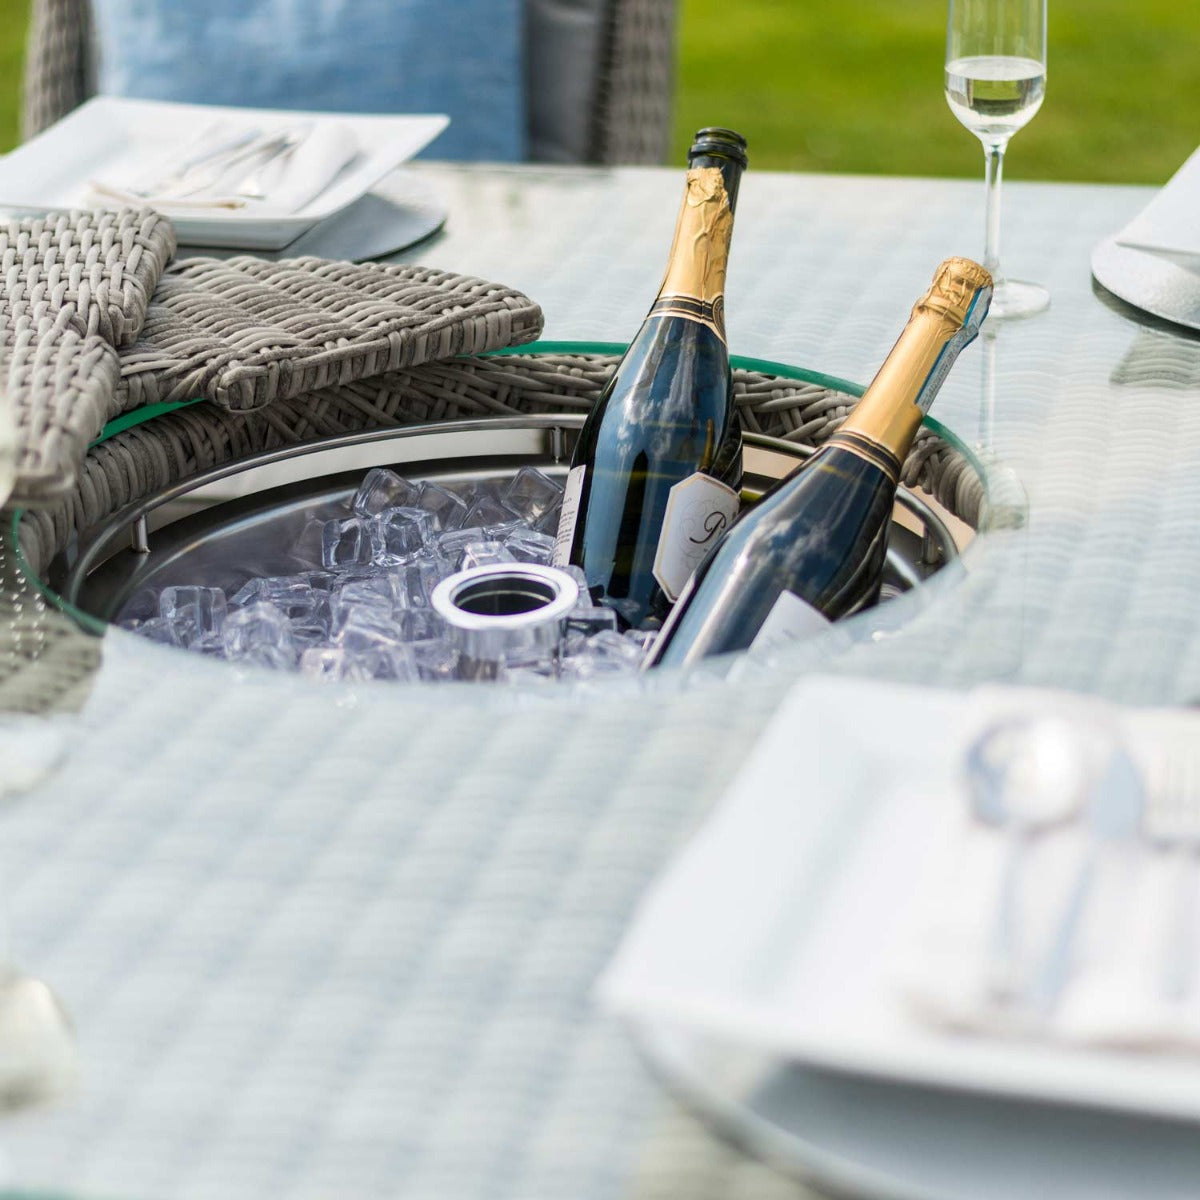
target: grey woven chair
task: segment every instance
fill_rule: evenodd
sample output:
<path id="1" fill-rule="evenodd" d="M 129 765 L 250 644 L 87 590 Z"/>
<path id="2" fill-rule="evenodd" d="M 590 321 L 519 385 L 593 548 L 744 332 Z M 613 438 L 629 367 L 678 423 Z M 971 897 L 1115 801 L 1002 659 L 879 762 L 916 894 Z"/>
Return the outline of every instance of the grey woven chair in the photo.
<path id="1" fill-rule="evenodd" d="M 530 158 L 538 161 L 657 164 L 665 158 L 670 129 L 676 14 L 676 0 L 580 0 L 567 7 L 557 0 L 527 0 L 525 37 Z M 24 85 L 23 133 L 30 137 L 66 114 L 95 92 L 90 0 L 33 0 Z"/>

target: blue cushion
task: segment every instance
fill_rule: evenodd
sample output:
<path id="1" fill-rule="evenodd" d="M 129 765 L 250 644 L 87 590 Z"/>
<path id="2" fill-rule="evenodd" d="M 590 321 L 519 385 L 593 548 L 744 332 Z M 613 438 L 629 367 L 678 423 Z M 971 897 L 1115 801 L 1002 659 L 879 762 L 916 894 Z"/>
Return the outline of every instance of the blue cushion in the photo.
<path id="1" fill-rule="evenodd" d="M 428 157 L 517 162 L 527 154 L 521 0 L 93 0 L 99 56 L 99 91 L 131 97 L 262 107 L 360 112 L 445 112 L 452 124 L 427 150 Z"/>

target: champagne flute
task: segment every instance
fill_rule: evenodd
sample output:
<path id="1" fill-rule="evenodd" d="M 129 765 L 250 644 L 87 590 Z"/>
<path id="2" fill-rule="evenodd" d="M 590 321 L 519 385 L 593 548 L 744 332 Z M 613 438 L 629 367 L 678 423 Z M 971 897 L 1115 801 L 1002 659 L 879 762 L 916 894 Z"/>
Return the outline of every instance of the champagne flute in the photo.
<path id="1" fill-rule="evenodd" d="M 987 201 L 986 237 L 983 264 L 993 275 L 995 286 L 990 313 L 993 319 L 1032 315 L 1049 306 L 1049 291 L 1037 284 L 1005 279 L 999 265 L 1000 195 L 1003 161 L 1009 138 L 1032 119 L 1043 102 L 1046 68 L 1046 0 L 949 0 L 945 81 L 945 93 L 951 111 L 964 126 L 978 136 L 985 150 Z"/>

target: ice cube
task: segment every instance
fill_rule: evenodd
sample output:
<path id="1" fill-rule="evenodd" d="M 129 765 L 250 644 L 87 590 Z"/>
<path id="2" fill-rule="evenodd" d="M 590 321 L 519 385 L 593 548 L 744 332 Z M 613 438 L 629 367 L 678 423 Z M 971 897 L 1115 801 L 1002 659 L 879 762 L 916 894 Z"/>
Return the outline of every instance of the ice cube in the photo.
<path id="1" fill-rule="evenodd" d="M 447 560 L 455 570 L 465 547 L 472 542 L 481 542 L 489 540 L 485 529 L 481 527 L 465 527 L 440 534 L 436 539 L 435 548 L 437 554 Z"/>
<path id="2" fill-rule="evenodd" d="M 300 659 L 300 669 L 305 675 L 315 678 L 333 680 L 340 680 L 346 678 L 347 653 L 342 647 L 309 647 L 304 650 Z"/>
<path id="3" fill-rule="evenodd" d="M 605 630 L 597 633 L 587 640 L 587 655 L 591 657 L 602 657 L 627 664 L 633 667 L 639 666 L 642 658 L 642 649 L 620 634 Z"/>
<path id="4" fill-rule="evenodd" d="M 399 647 L 405 639 L 399 624 L 392 614 L 391 610 L 365 606 L 356 606 L 347 613 L 337 635 L 339 644 L 349 651 L 379 650 Z"/>
<path id="5" fill-rule="evenodd" d="M 381 647 L 358 652 L 353 648 L 347 648 L 347 652 L 352 660 L 356 658 L 363 663 L 364 669 L 371 672 L 370 678 L 398 681 L 416 681 L 420 679 L 419 668 L 408 646 L 391 647 Z"/>
<path id="6" fill-rule="evenodd" d="M 287 617 L 278 607 L 266 601 L 256 601 L 229 613 L 222 631 L 226 655 L 231 659 L 256 662 L 271 666 L 292 666 L 296 656 Z"/>
<path id="7" fill-rule="evenodd" d="M 531 526 L 535 526 L 547 513 L 561 503 L 562 487 L 542 472 L 533 467 L 523 467 L 517 473 L 502 496 L 506 507 Z"/>
<path id="8" fill-rule="evenodd" d="M 590 637 L 603 631 L 616 631 L 618 627 L 618 618 L 614 610 L 605 606 L 584 603 L 576 606 L 568 616 L 567 620 L 568 628 Z"/>
<path id="9" fill-rule="evenodd" d="M 370 563 L 372 552 L 369 523 L 358 516 L 340 520 L 326 522 L 323 529 L 322 564 L 326 569 L 341 569 Z"/>
<path id="10" fill-rule="evenodd" d="M 172 620 L 164 617 L 157 617 L 146 620 L 131 622 L 127 627 L 146 639 L 163 644 L 177 646 L 181 645 L 178 630 Z"/>
<path id="11" fill-rule="evenodd" d="M 623 633 L 623 637 L 638 649 L 639 655 L 644 656 L 658 639 L 659 630 L 629 629 Z"/>
<path id="12" fill-rule="evenodd" d="M 407 643 L 443 638 L 446 631 L 445 623 L 430 608 L 416 608 L 397 612 L 395 616 L 401 639 Z"/>
<path id="13" fill-rule="evenodd" d="M 415 505 L 418 501 L 420 488 L 392 471 L 384 468 L 374 468 L 367 473 L 353 498 L 351 505 L 353 512 L 364 517 L 374 517 L 393 507 Z"/>
<path id="14" fill-rule="evenodd" d="M 561 513 L 561 502 L 552 506 L 537 522 L 533 527 L 537 532 L 544 533 L 554 538 L 557 536 Z"/>
<path id="15" fill-rule="evenodd" d="M 313 678 L 335 681 L 358 682 L 383 677 L 385 671 L 390 672 L 390 678 L 397 678 L 395 664 L 374 651 L 361 652 L 348 650 L 340 645 L 320 648 L 315 647 L 306 649 L 300 658 L 300 668 L 303 673 Z"/>
<path id="16" fill-rule="evenodd" d="M 497 498 L 491 495 L 485 494 L 478 497 L 464 516 L 462 524 L 464 528 L 474 526 L 485 527 L 510 524 L 520 518 L 520 514 L 513 511 Z"/>
<path id="17" fill-rule="evenodd" d="M 172 586 L 164 589 L 159 597 L 159 615 L 173 621 L 187 613 L 193 616 L 201 634 L 218 631 L 225 618 L 227 605 L 224 593 L 221 589 L 199 586 Z"/>
<path id="18" fill-rule="evenodd" d="M 586 576 L 582 568 L 575 564 L 569 564 L 560 568 L 574 579 L 579 589 L 579 600 L 576 606 L 585 608 L 592 607 L 594 603 Z"/>
<path id="19" fill-rule="evenodd" d="M 210 633 L 202 636 L 193 641 L 188 647 L 189 651 L 211 657 L 225 658 L 225 649 L 223 637 L 220 633 Z"/>
<path id="20" fill-rule="evenodd" d="M 504 544 L 515 560 L 543 565 L 548 565 L 555 545 L 555 538 L 526 527 L 518 527 L 504 539 Z"/>
<path id="21" fill-rule="evenodd" d="M 226 603 L 224 593 L 220 589 L 190 585 L 166 587 L 159 596 L 159 616 L 172 624 L 178 644 L 186 646 L 207 634 L 219 632 L 226 617 Z"/>
<path id="22" fill-rule="evenodd" d="M 427 481 L 422 486 L 415 505 L 430 513 L 435 530 L 444 531 L 461 528 L 468 506 L 459 496 L 439 485 Z"/>
<path id="23" fill-rule="evenodd" d="M 312 616 L 293 618 L 289 623 L 289 631 L 294 645 L 299 652 L 312 647 L 323 647 L 330 642 L 330 630 L 327 622 Z"/>
<path id="24" fill-rule="evenodd" d="M 298 566 L 315 567 L 323 565 L 323 532 L 325 521 L 310 517 L 305 522 L 289 547 L 289 553 Z"/>
<path id="25" fill-rule="evenodd" d="M 352 615 L 363 610 L 377 613 L 381 619 L 389 619 L 394 605 L 390 579 L 386 576 L 378 576 L 373 578 L 354 580 L 344 584 L 330 599 L 328 625 L 333 633 L 341 632 Z"/>
<path id="26" fill-rule="evenodd" d="M 319 601 L 306 573 L 301 575 L 265 577 L 251 579 L 229 598 L 230 607 L 239 608 L 255 602 L 272 603 L 289 617 L 297 617 L 311 612 Z"/>
<path id="27" fill-rule="evenodd" d="M 411 507 L 392 507 L 383 511 L 371 522 L 372 558 L 376 564 L 391 566 L 402 564 L 418 555 L 433 535 L 431 515 L 422 509 Z"/>
<path id="28" fill-rule="evenodd" d="M 499 540 L 470 541 L 463 547 L 457 566 L 459 571 L 489 564 L 516 561 L 514 554 Z"/>
<path id="29" fill-rule="evenodd" d="M 441 637 L 409 641 L 407 648 L 411 654 L 416 665 L 421 679 L 429 681 L 445 681 L 456 677 L 458 660 L 458 652 Z"/>
<path id="30" fill-rule="evenodd" d="M 338 601 L 345 605 L 359 605 L 391 611 L 394 601 L 390 577 L 385 574 L 368 578 L 352 580 L 343 584 L 335 594 Z"/>
<path id="31" fill-rule="evenodd" d="M 397 568 L 388 575 L 396 607 L 406 609 L 428 607 L 432 591 L 441 578 L 452 572 L 450 564 L 440 557 L 423 557 L 413 562 Z"/>

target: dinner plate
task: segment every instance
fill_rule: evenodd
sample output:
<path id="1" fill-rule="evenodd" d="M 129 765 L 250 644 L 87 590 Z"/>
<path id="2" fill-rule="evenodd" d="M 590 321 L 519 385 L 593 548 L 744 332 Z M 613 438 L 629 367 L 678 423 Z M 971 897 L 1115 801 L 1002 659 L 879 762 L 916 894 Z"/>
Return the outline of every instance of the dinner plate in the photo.
<path id="1" fill-rule="evenodd" d="M 275 250 L 284 248 L 317 223 L 336 214 L 363 195 L 395 167 L 415 155 L 445 128 L 449 119 L 441 115 L 372 115 L 251 109 L 138 100 L 103 96 L 94 98 L 0 160 L 0 206 L 44 211 L 88 205 L 88 180 L 99 177 L 110 181 L 138 175 L 149 161 L 168 160 L 218 122 L 269 130 L 293 127 L 301 122 L 345 124 L 362 148 L 322 192 L 294 213 L 284 215 L 243 210 L 170 210 L 180 242 L 217 247 Z"/>
<path id="2" fill-rule="evenodd" d="M 1007 713 L 1087 713 L 1088 699 L 1028 689 L 988 689 L 969 695 L 908 685 L 811 676 L 788 694 L 721 802 L 645 895 L 629 932 L 598 984 L 600 1000 L 616 1015 L 641 1022 L 662 1022 L 812 1068 L 904 1086 L 953 1090 L 963 1097 L 1108 1109 L 1113 1114 L 1186 1122 L 1200 1144 L 1200 1060 L 1183 1051 L 1132 1052 L 1070 1024 L 1054 1038 L 991 1036 L 919 1015 L 940 994 L 914 988 L 917 977 L 939 968 L 971 941 L 929 924 L 933 911 L 976 913 L 981 932 L 990 911 L 994 849 L 961 827 L 960 753 L 975 730 Z M 1112 710 L 1134 755 L 1144 762 L 1162 737 L 1196 738 L 1195 716 L 1155 710 Z M 980 871 L 980 888 L 953 893 L 962 876 L 944 873 L 952 854 Z M 1119 883 L 1100 869 L 1096 892 L 1113 896 Z M 943 585 L 936 576 L 925 589 L 926 599 Z M 1060 889 L 1074 878 L 1069 870 L 1057 874 Z M 1087 1015 L 1087 995 L 1072 1011 Z M 1136 923 L 1115 928 L 1137 934 Z"/>
<path id="3" fill-rule="evenodd" d="M 715 1131 L 746 1152 L 835 1195 L 884 1200 L 1120 1200 L 1180 1200 L 1200 1194 L 1200 1140 L 1195 1125 L 1107 1111 L 931 1088 L 797 1065 L 667 1024 L 639 1023 L 632 1028 L 643 1059 L 671 1092 Z"/>
<path id="4" fill-rule="evenodd" d="M 1123 301 L 1154 316 L 1194 330 L 1200 330 L 1200 260 L 1197 256 L 1139 249 L 1121 243 L 1114 237 L 1099 244 L 1094 250 L 1091 263 L 1093 276 L 1099 284 Z"/>
<path id="5" fill-rule="evenodd" d="M 438 191 L 415 171 L 402 168 L 393 172 L 348 206 L 304 231 L 297 239 L 278 251 L 258 251 L 258 256 L 273 259 L 313 256 L 332 260 L 361 262 L 391 255 L 423 241 L 441 229 L 448 217 L 448 210 Z M 240 254 L 242 250 L 180 243 L 179 256 L 209 256 L 222 258 Z"/>

